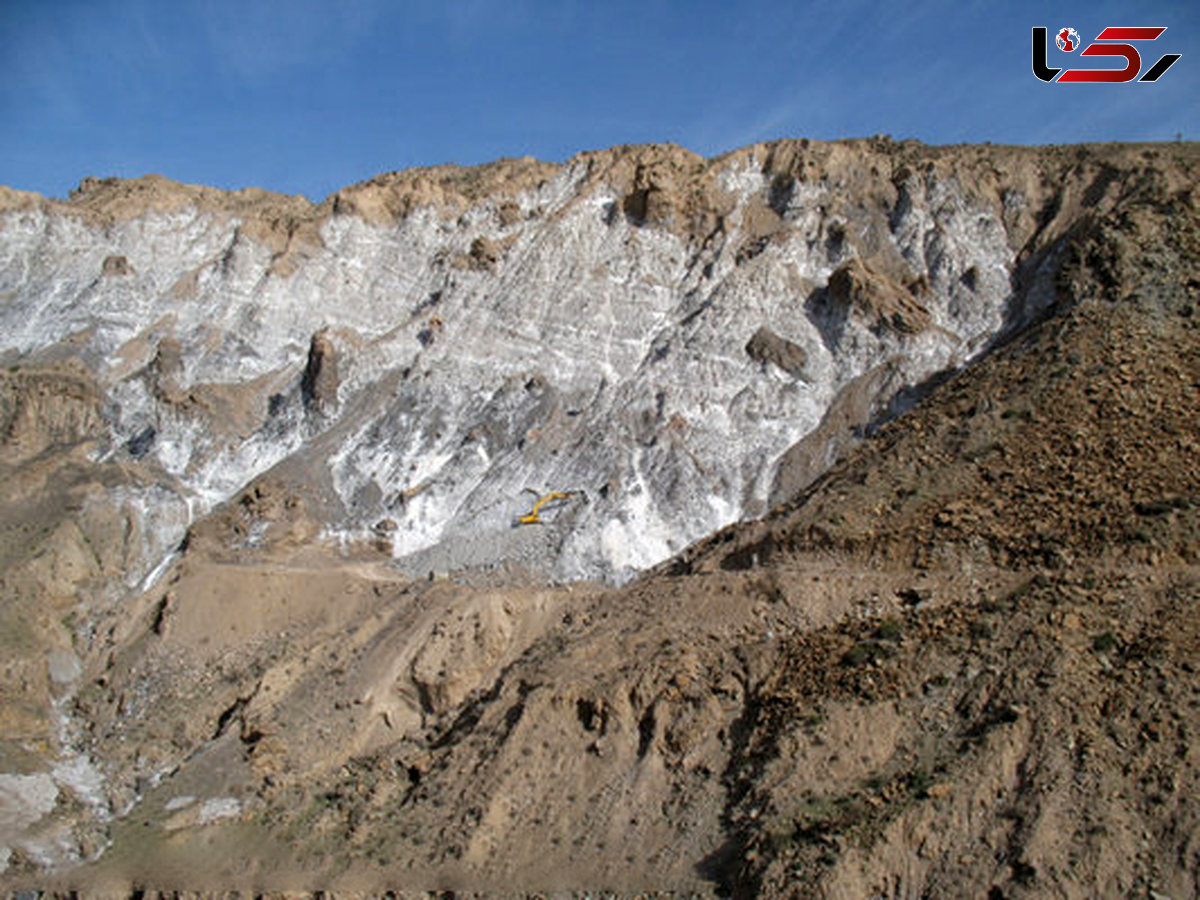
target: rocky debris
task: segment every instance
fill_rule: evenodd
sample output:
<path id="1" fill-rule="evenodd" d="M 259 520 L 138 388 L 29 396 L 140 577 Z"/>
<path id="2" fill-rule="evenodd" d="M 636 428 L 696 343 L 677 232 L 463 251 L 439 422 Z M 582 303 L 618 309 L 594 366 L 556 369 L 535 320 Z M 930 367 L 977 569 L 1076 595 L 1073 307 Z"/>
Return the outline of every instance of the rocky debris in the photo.
<path id="1" fill-rule="evenodd" d="M 798 378 L 803 378 L 808 357 L 804 349 L 797 344 L 780 336 L 764 325 L 757 329 L 745 346 L 745 351 L 750 358 L 765 364 L 769 363 L 773 364 L 786 373 Z"/>
<path id="2" fill-rule="evenodd" d="M 911 892 L 944 890 L 979 895 L 1056 890 L 1066 883 L 1086 893 L 1139 893 L 1154 884 L 1185 896 L 1195 888 L 1197 870 L 1180 858 L 1194 823 L 1183 799 L 1198 781 L 1195 765 L 1167 760 L 1182 748 L 1149 737 L 1127 706 L 1135 697 L 1180 722 L 1193 677 L 1154 636 L 1156 674 L 1141 674 L 1142 662 L 1114 661 L 1111 648 L 1077 629 L 1075 633 L 1057 627 L 1053 611 L 1065 604 L 1088 610 L 1095 623 L 1114 613 L 1144 638 L 1178 626 L 1183 611 L 1177 593 L 1195 574 L 1157 579 L 1145 572 L 1080 590 L 1097 576 L 1078 573 L 1041 578 L 1011 593 L 987 594 L 977 604 L 865 621 L 805 635 L 790 643 L 783 662 L 755 695 L 743 754 L 734 764 L 732 821 L 745 837 L 726 883 L 738 895 L 785 895 L 802 883 L 806 896 L 872 893 L 891 883 Z M 1155 782 L 1154 799 L 1132 796 L 1123 789 L 1134 772 Z"/>
<path id="3" fill-rule="evenodd" d="M 422 646 L 412 663 L 411 676 L 424 710 L 436 716 L 442 716 L 456 709 L 473 690 L 495 678 L 497 664 L 506 654 L 513 638 L 513 608 L 502 600 L 490 603 L 485 596 L 480 603 L 434 625 L 429 638 Z"/>
<path id="4" fill-rule="evenodd" d="M 184 545 L 187 554 L 233 562 L 240 559 L 259 558 L 273 554 L 285 554 L 309 544 L 320 528 L 313 520 L 303 497 L 283 480 L 266 476 L 257 480 L 240 494 L 189 528 Z"/>
<path id="5" fill-rule="evenodd" d="M 301 382 L 301 394 L 307 408 L 323 415 L 331 413 L 337 407 L 339 382 L 336 350 L 328 330 L 322 330 L 314 334 L 311 339 L 306 365 Z"/>

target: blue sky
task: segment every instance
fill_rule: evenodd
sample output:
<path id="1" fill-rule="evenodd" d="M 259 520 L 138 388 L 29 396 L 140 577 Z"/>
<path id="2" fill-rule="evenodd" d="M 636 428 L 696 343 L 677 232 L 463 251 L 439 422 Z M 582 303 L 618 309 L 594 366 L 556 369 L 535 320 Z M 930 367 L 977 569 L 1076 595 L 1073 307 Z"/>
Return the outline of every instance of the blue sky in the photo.
<path id="1" fill-rule="evenodd" d="M 1033 143 L 1200 138 L 1200 4 L 1189 2 L 1006 3 L 999 0 L 892 4 L 856 2 L 533 2 L 529 0 L 467 0 L 447 2 L 140 0 L 0 0 L 0 183 L 62 197 L 85 176 L 157 174 L 229 188 L 253 185 L 320 199 L 340 187 L 388 170 L 447 162 L 467 164 L 526 154 L 558 162 L 579 151 L 627 143 L 671 141 L 708 155 L 776 137 L 839 138 L 883 133 L 935 143 Z M 1165 51 L 1184 56 L 1157 84 L 1045 85 L 1030 74 L 1030 28 L 1074 26 L 1087 42 L 1106 26 L 1166 25 L 1168 32 L 1143 52 L 1145 70 Z M 1050 65 L 1071 65 L 1053 46 Z"/>

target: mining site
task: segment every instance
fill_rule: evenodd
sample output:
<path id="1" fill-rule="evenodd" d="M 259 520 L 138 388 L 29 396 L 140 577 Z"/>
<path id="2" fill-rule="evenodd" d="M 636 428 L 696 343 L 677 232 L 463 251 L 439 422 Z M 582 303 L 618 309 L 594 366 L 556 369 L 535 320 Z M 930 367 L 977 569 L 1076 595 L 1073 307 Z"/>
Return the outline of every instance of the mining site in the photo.
<path id="1" fill-rule="evenodd" d="M 389 172 L 317 202 L 255 189 L 224 191 L 155 177 L 86 179 L 64 200 L 0 187 L 0 890 L 145 896 L 198 892 L 659 892 L 710 897 L 1191 898 L 1200 894 L 1200 216 L 1196 143 L 932 146 L 880 137 L 841 141 L 777 140 L 707 159 L 673 145 L 622 146 L 550 164 L 527 158 Z"/>

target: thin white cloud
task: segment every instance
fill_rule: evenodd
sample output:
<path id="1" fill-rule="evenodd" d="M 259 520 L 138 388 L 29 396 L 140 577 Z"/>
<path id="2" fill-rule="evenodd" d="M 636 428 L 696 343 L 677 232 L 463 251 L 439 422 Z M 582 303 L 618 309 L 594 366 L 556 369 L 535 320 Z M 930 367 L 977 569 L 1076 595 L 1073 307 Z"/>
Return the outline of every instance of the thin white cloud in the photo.
<path id="1" fill-rule="evenodd" d="M 225 73 L 244 80 L 252 80 L 298 67 L 333 59 L 349 51 L 372 31 L 386 6 L 381 0 L 361 0 L 335 5 L 317 0 L 269 0 L 257 3 L 230 3 L 219 0 L 204 0 L 198 10 L 215 64 Z"/>

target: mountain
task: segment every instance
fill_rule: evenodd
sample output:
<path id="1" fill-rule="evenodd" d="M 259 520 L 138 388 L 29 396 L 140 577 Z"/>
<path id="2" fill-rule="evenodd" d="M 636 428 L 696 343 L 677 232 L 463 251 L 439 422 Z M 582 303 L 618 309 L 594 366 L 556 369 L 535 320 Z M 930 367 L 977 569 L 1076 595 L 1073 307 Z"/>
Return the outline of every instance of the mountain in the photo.
<path id="1" fill-rule="evenodd" d="M 88 180 L 65 202 L 0 191 L 0 566 L 5 664 L 0 691 L 0 840 L 8 884 L 116 889 L 269 888 L 659 889 L 798 896 L 1192 896 L 1200 873 L 1195 814 L 1197 524 L 1196 149 L 1192 144 L 935 148 L 881 139 L 832 143 L 784 140 L 705 160 L 673 146 L 623 147 L 549 165 L 528 159 L 393 173 L 341 191 L 319 205 L 255 190 L 227 193 L 150 178 Z"/>

